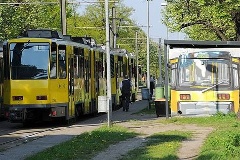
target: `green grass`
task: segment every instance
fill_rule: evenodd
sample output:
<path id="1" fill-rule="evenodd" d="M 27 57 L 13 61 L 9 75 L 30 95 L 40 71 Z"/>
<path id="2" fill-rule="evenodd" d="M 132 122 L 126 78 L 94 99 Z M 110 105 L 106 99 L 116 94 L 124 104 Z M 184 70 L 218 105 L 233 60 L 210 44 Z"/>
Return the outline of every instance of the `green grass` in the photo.
<path id="1" fill-rule="evenodd" d="M 127 139 L 132 138 L 138 135 L 138 134 L 131 131 L 129 131 L 125 128 L 115 125 L 112 126 L 114 127 L 110 127 L 104 126 L 91 132 L 87 132 L 75 137 L 71 140 L 50 148 L 33 156 L 27 158 L 27 160 L 59 160 L 76 159 L 87 160 L 90 158 L 88 157 L 93 157 L 98 153 L 107 148 L 109 145 L 114 144 Z"/>
<path id="2" fill-rule="evenodd" d="M 169 131 L 167 132 L 155 134 L 149 137 L 149 140 L 144 146 L 137 149 L 131 151 L 120 160 L 130 160 L 134 159 L 141 160 L 162 159 L 166 160 L 170 160 L 179 159 L 176 155 L 177 151 L 179 148 L 182 141 L 187 139 L 191 137 L 192 133 L 188 132 L 176 131 Z"/>

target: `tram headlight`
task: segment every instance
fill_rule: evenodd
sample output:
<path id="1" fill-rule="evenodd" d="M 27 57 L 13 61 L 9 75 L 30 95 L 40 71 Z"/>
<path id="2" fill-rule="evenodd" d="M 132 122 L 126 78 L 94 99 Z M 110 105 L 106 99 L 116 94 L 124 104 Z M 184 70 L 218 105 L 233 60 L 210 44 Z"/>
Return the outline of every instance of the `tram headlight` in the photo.
<path id="1" fill-rule="evenodd" d="M 230 94 L 217 94 L 217 99 L 220 100 L 229 100 L 230 98 Z"/>
<path id="2" fill-rule="evenodd" d="M 180 100 L 191 100 L 191 95 L 189 94 L 180 94 Z"/>

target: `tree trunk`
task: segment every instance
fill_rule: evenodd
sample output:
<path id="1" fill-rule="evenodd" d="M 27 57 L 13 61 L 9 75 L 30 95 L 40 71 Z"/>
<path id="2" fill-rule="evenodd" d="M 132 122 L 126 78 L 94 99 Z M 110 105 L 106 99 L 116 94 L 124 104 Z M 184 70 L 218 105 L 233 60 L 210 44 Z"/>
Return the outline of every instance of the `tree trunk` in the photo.
<path id="1" fill-rule="evenodd" d="M 240 11 L 235 11 L 235 14 L 234 12 L 233 17 L 235 24 L 236 38 L 235 39 L 236 41 L 240 41 Z"/>

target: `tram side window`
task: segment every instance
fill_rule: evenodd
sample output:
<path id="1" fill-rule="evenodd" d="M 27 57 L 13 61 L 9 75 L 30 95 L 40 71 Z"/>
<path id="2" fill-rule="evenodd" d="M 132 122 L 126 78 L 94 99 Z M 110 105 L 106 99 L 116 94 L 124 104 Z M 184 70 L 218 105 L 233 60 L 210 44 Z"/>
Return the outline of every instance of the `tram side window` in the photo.
<path id="1" fill-rule="evenodd" d="M 119 70 L 119 77 L 123 77 L 123 58 L 122 57 L 118 57 L 118 61 L 119 67 L 118 66 Z"/>
<path id="2" fill-rule="evenodd" d="M 95 66 L 95 72 L 96 70 L 95 74 L 95 78 L 96 82 L 95 80 L 96 87 L 95 85 L 96 89 L 96 92 L 99 92 L 99 87 L 100 89 L 99 83 L 100 75 L 101 71 L 100 73 L 101 67 L 100 69 L 101 65 L 100 66 L 100 61 L 97 57 L 96 59 Z"/>
<path id="3" fill-rule="evenodd" d="M 74 59 L 74 65 L 73 63 L 74 67 L 73 65 L 74 69 L 74 76 L 75 78 L 79 78 L 80 77 L 79 64 L 79 55 L 78 57 L 79 53 L 79 49 L 76 47 L 74 47 L 74 56 L 75 54 Z"/>
<path id="4" fill-rule="evenodd" d="M 99 62 L 98 69 L 99 73 L 99 77 L 102 78 L 103 78 L 104 66 L 103 65 L 104 61 L 103 54 L 102 52 L 99 57 L 100 57 Z"/>
<path id="5" fill-rule="evenodd" d="M 123 64 L 123 75 L 127 75 L 127 65 L 125 64 Z"/>
<path id="6" fill-rule="evenodd" d="M 86 92 L 89 92 L 89 82 L 90 68 L 89 69 L 90 65 L 90 62 L 88 58 L 89 57 L 86 57 L 85 62 L 85 86 Z"/>
<path id="7" fill-rule="evenodd" d="M 92 57 L 91 59 L 92 56 L 89 56 L 89 65 L 88 63 L 89 67 L 88 65 L 89 71 L 88 73 L 90 74 L 88 75 L 90 79 L 91 77 L 92 68 L 91 70 L 92 66 L 91 68 Z M 89 55 L 91 55 L 91 50 L 89 50 Z"/>
<path id="8" fill-rule="evenodd" d="M 78 60 L 79 66 L 79 76 L 80 78 L 84 78 L 84 49 L 80 48 L 79 51 L 79 56 L 80 54 L 79 58 L 79 62 Z"/>
<path id="9" fill-rule="evenodd" d="M 66 46 L 60 45 L 58 49 L 58 75 L 60 79 L 65 79 L 67 74 L 66 73 Z"/>
<path id="10" fill-rule="evenodd" d="M 52 79 L 56 79 L 57 77 L 57 63 L 56 58 L 57 60 L 56 56 L 57 58 L 56 52 L 57 54 L 57 47 L 55 43 L 54 42 L 51 46 L 51 51 L 50 66 L 50 78 Z"/>
<path id="11" fill-rule="evenodd" d="M 5 63 L 3 63 L 4 65 L 4 79 L 9 79 L 10 77 L 10 68 L 9 70 L 10 65 L 9 62 L 8 49 L 7 45 L 3 45 L 3 56 Z"/>
<path id="12" fill-rule="evenodd" d="M 127 69 L 129 74 L 129 78 L 132 78 L 132 59 L 129 59 L 128 62 L 128 68 Z"/>
<path id="13" fill-rule="evenodd" d="M 239 66 L 235 64 L 233 64 L 233 78 L 234 84 L 234 88 L 238 88 L 239 86 L 239 77 L 238 72 Z"/>
<path id="14" fill-rule="evenodd" d="M 132 61 L 131 65 L 132 63 L 131 68 L 131 77 L 135 77 L 136 72 L 135 71 L 135 64 L 133 59 L 130 61 Z"/>
<path id="15" fill-rule="evenodd" d="M 171 74 L 170 83 L 171 87 L 176 87 L 176 83 L 177 75 L 176 77 L 177 73 L 177 63 L 174 63 L 172 66 L 171 70 Z"/>
<path id="16" fill-rule="evenodd" d="M 107 69 L 106 66 L 106 56 L 105 53 L 102 57 L 101 61 L 102 67 L 102 78 L 106 78 Z"/>

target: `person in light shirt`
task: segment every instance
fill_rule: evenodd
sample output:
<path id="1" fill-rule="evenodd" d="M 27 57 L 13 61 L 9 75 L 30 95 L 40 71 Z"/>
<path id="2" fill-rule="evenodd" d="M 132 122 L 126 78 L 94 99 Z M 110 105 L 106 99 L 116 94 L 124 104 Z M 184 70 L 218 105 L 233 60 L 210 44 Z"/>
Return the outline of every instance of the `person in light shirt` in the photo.
<path id="1" fill-rule="evenodd" d="M 56 78 L 56 63 L 53 63 L 53 65 L 50 72 L 50 78 Z"/>

